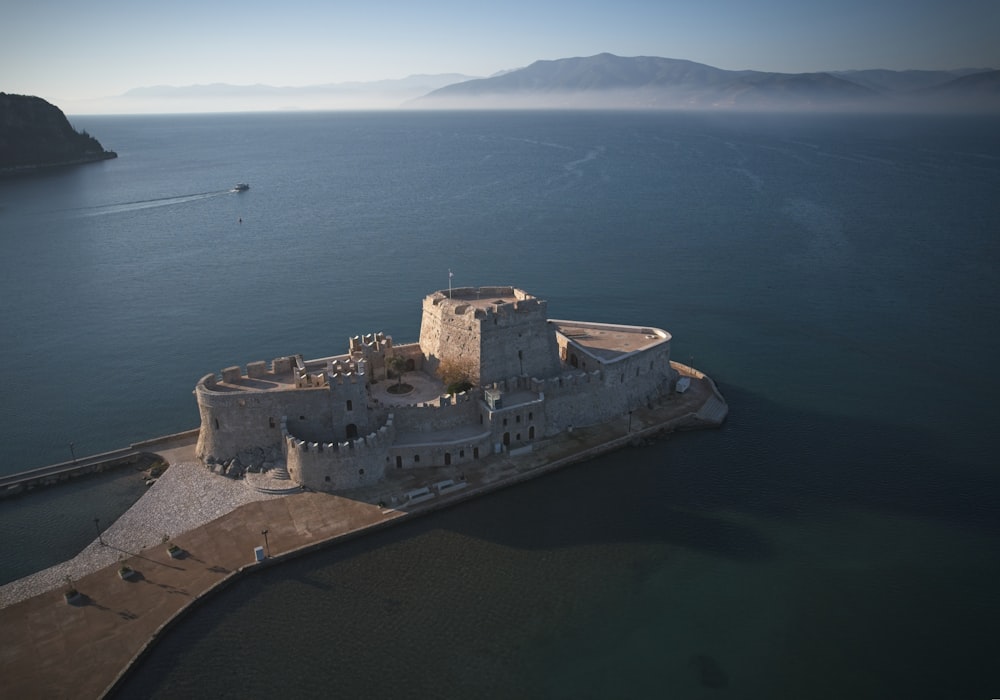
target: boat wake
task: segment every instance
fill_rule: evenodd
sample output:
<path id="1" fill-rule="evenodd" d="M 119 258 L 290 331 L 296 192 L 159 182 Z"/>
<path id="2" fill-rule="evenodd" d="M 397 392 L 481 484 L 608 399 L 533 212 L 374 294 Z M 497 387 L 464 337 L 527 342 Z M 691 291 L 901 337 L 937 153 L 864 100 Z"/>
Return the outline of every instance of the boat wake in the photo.
<path id="1" fill-rule="evenodd" d="M 81 209 L 79 215 L 88 217 L 108 215 L 186 203 L 232 194 L 234 190 L 228 189 L 224 190 L 191 194 L 178 196 L 98 206 Z"/>

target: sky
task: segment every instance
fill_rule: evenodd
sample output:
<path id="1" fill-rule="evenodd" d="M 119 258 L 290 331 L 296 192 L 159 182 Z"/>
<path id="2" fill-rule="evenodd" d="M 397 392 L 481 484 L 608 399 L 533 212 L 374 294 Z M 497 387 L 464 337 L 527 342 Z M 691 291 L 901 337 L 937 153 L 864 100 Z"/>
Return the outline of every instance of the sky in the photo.
<path id="1" fill-rule="evenodd" d="M 511 0 L 490 3 L 450 0 L 284 0 L 280 1 L 180 0 L 149 2 L 142 0 L 33 0 L 8 4 L 0 13 L 0 92 L 39 95 L 70 113 L 113 111 L 114 97 L 142 86 L 213 84 L 295 86 L 402 78 L 412 74 L 457 73 L 482 77 L 540 60 L 609 53 L 687 59 L 725 69 L 800 72 L 872 68 L 909 69 L 1000 68 L 1000 0 L 603 0 Z"/>

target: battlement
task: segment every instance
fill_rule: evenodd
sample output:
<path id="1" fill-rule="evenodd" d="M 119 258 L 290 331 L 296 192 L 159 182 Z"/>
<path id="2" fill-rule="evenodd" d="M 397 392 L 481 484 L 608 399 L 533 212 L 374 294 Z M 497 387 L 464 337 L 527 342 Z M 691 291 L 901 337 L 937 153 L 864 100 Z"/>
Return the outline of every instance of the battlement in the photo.
<path id="1" fill-rule="evenodd" d="M 342 384 L 366 383 L 368 372 L 368 361 L 364 359 L 355 360 L 348 358 L 334 358 L 327 363 L 326 374 L 330 384 L 344 385 Z"/>
<path id="2" fill-rule="evenodd" d="M 392 347 L 392 338 L 381 332 L 349 337 L 349 353 L 353 356 L 357 353 L 367 356 L 373 353 L 385 354 L 391 351 Z"/>
<path id="3" fill-rule="evenodd" d="M 321 442 L 304 440 L 293 435 L 289 430 L 287 416 L 283 416 L 281 420 L 281 434 L 287 451 L 322 453 L 337 453 L 343 451 L 356 451 L 368 448 L 384 448 L 392 444 L 395 438 L 394 416 L 390 413 L 385 424 L 367 435 L 340 442 Z"/>
<path id="4" fill-rule="evenodd" d="M 281 425 L 282 445 L 287 469 L 294 480 L 306 487 L 324 491 L 335 491 L 367 485 L 383 478 L 389 448 L 395 440 L 396 434 L 394 416 L 390 412 L 384 425 L 366 435 L 340 442 L 317 441 L 303 440 L 289 432 L 287 417 L 282 417 Z"/>
<path id="5" fill-rule="evenodd" d="M 518 314 L 539 314 L 544 316 L 547 310 L 547 303 L 519 289 L 512 287 L 461 287 L 448 291 L 442 290 L 427 296 L 424 303 L 425 311 L 438 307 L 436 312 L 441 315 L 469 316 L 481 321 Z"/>

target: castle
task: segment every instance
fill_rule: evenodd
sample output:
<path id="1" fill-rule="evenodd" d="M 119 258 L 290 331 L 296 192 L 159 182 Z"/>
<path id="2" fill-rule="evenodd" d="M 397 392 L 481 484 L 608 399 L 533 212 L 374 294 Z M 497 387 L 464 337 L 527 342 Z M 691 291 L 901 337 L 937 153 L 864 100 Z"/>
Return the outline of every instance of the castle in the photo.
<path id="1" fill-rule="evenodd" d="M 194 388 L 202 421 L 196 454 L 209 465 L 251 454 L 280 455 L 291 478 L 303 487 L 332 492 L 373 485 L 395 469 L 468 464 L 496 454 L 530 451 L 535 442 L 583 426 L 611 420 L 672 393 L 679 377 L 670 360 L 670 334 L 657 328 L 547 319 L 547 303 L 515 287 L 479 287 L 437 291 L 424 298 L 419 343 L 397 345 L 383 332 L 350 338 L 347 354 L 306 361 L 298 355 L 251 363 L 204 376 Z M 450 395 L 440 378 L 458 373 L 464 381 L 459 392 Z"/>

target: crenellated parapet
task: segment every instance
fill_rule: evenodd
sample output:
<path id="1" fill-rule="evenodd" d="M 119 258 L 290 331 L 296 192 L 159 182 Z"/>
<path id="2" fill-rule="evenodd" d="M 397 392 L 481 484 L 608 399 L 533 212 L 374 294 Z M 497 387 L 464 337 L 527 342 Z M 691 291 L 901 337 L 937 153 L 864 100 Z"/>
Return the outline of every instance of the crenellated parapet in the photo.
<path id="1" fill-rule="evenodd" d="M 364 359 L 340 358 L 333 358 L 327 363 L 326 372 L 329 384 L 342 385 L 346 383 L 367 383 L 368 379 L 368 360 Z"/>
<path id="2" fill-rule="evenodd" d="M 392 338 L 386 335 L 382 332 L 378 332 L 356 336 L 352 336 L 349 340 L 349 352 L 352 357 L 359 356 L 366 357 L 375 354 L 387 355 L 392 349 Z"/>
<path id="3" fill-rule="evenodd" d="M 393 409 L 399 429 L 405 432 L 432 432 L 457 428 L 467 425 L 478 424 L 481 407 L 480 399 L 482 393 L 479 388 L 453 395 L 442 395 L 430 401 L 405 405 L 394 405 Z"/>
<path id="4" fill-rule="evenodd" d="M 384 476 L 389 448 L 397 438 L 393 415 L 389 414 L 386 423 L 371 433 L 344 441 L 314 441 L 298 437 L 290 431 L 288 418 L 283 416 L 281 424 L 282 445 L 288 471 L 292 478 L 303 486 L 322 491 L 334 491 L 360 487 L 377 481 Z"/>

